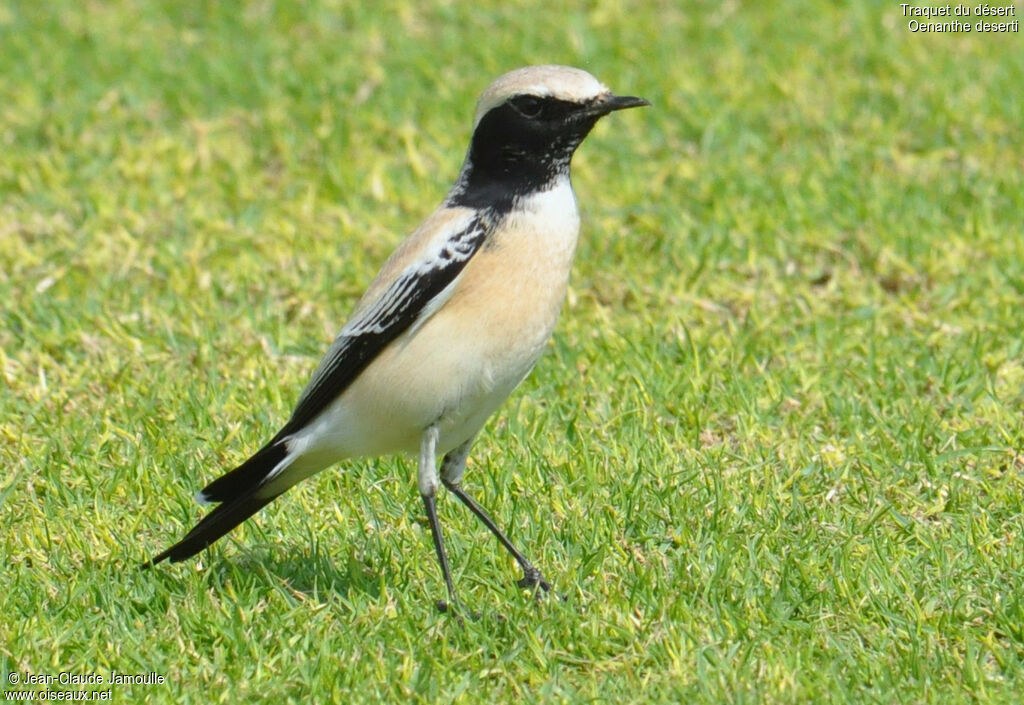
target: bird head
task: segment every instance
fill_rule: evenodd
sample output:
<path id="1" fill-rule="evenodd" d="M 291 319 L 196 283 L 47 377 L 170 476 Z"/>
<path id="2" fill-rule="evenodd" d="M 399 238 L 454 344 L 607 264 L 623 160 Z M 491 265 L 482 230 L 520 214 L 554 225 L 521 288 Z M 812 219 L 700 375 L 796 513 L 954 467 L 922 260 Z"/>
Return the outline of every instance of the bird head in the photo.
<path id="1" fill-rule="evenodd" d="M 591 125 L 602 116 L 619 109 L 649 105 L 645 99 L 629 96 L 617 96 L 588 72 L 572 67 L 553 65 L 541 65 L 520 68 L 502 75 L 487 88 L 479 99 L 474 119 L 474 131 L 478 130 L 485 117 L 508 128 L 523 127 L 553 131 L 589 120 Z"/>
<path id="2" fill-rule="evenodd" d="M 493 187 L 500 183 L 517 191 L 540 189 L 557 177 L 568 174 L 572 155 L 599 119 L 611 112 L 627 108 L 649 105 L 648 101 L 637 97 L 616 95 L 586 71 L 566 66 L 542 65 L 517 69 L 501 76 L 485 90 L 478 103 L 474 119 L 474 132 L 462 179 L 464 187 L 475 181 L 482 187 Z"/>

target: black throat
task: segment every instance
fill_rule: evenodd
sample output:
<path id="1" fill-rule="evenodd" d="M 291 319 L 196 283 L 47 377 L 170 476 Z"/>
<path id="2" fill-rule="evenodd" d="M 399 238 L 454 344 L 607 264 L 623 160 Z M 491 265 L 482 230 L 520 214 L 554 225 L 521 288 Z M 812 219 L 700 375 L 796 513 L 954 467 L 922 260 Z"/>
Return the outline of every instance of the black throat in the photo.
<path id="1" fill-rule="evenodd" d="M 528 118 L 507 102 L 493 108 L 482 117 L 474 132 L 468 154 L 458 181 L 447 199 L 447 205 L 489 209 L 506 213 L 518 197 L 549 189 L 560 177 L 568 175 L 573 153 L 597 122 L 597 116 L 581 115 L 580 104 L 545 97 L 542 102 L 542 111 L 539 116 Z"/>

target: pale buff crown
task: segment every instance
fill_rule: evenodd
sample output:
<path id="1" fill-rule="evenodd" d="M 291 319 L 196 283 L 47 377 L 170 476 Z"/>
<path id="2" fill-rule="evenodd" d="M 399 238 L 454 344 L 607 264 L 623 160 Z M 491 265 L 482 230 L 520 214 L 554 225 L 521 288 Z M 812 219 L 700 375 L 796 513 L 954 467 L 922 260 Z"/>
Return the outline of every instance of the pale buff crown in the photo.
<path id="1" fill-rule="evenodd" d="M 580 102 L 608 93 L 609 89 L 587 72 L 576 68 L 557 65 L 540 65 L 520 68 L 502 75 L 487 88 L 479 99 L 474 119 L 474 129 L 488 111 L 516 95 L 531 95 L 541 97 L 551 97 L 567 101 Z"/>

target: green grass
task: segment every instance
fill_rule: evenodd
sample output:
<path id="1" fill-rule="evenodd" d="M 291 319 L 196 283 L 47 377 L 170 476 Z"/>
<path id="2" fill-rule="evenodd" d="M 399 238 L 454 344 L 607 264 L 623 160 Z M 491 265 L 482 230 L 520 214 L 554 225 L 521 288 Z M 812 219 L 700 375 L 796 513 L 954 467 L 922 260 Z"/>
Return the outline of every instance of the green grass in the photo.
<path id="1" fill-rule="evenodd" d="M 16 2 L 0 6 L 0 323 L 0 672 L 161 673 L 165 685 L 111 686 L 115 702 L 362 702 L 1009 703 L 1024 693 L 1024 137 L 1022 35 L 912 35 L 895 2 L 594 2 L 574 11 L 553 3 L 367 3 Z M 517 570 L 481 525 L 449 496 L 440 501 L 458 588 L 483 619 L 460 627 L 432 606 L 444 593 L 407 458 L 356 461 L 305 483 L 195 561 L 141 573 L 136 566 L 180 536 L 201 514 L 191 493 L 257 447 L 282 423 L 325 347 L 390 249 L 441 199 L 461 164 L 476 95 L 503 70 L 540 61 L 581 65 L 621 92 L 649 97 L 654 107 L 610 117 L 580 149 L 574 171 L 585 226 L 569 301 L 548 354 L 478 441 L 466 482 L 568 599 L 537 604 L 513 586 Z"/>

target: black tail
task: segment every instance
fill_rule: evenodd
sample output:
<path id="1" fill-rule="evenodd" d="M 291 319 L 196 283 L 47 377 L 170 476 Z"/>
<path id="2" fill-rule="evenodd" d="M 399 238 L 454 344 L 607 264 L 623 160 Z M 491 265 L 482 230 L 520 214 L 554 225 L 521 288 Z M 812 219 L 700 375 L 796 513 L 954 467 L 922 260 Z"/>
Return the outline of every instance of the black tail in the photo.
<path id="1" fill-rule="evenodd" d="M 146 569 L 167 559 L 173 562 L 177 562 L 194 556 L 274 499 L 277 495 L 266 497 L 256 496 L 253 492 L 215 508 L 200 521 L 182 540 L 161 553 L 143 565 Z"/>
<path id="2" fill-rule="evenodd" d="M 203 501 L 224 502 L 204 517 L 182 540 L 144 564 L 145 569 L 168 559 L 172 562 L 184 560 L 201 551 L 270 502 L 278 495 L 258 496 L 257 492 L 263 481 L 287 455 L 285 443 L 275 443 L 276 438 L 242 464 L 205 487 L 201 493 Z"/>
<path id="3" fill-rule="evenodd" d="M 203 500 L 209 502 L 227 502 L 253 491 L 287 455 L 286 445 L 275 438 L 238 467 L 228 472 L 205 487 L 201 492 Z"/>

